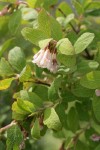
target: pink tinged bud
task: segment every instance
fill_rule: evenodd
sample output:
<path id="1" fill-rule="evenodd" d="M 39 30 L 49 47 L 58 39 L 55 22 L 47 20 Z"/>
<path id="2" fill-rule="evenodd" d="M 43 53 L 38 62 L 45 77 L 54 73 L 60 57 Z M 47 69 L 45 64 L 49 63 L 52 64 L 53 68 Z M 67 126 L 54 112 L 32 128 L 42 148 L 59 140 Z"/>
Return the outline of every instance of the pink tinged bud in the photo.
<path id="1" fill-rule="evenodd" d="M 91 137 L 91 140 L 94 141 L 100 141 L 100 136 L 99 136 L 95 134 L 94 133 Z"/>
<path id="2" fill-rule="evenodd" d="M 98 89 L 96 89 L 95 92 L 96 96 L 100 96 L 100 90 Z"/>

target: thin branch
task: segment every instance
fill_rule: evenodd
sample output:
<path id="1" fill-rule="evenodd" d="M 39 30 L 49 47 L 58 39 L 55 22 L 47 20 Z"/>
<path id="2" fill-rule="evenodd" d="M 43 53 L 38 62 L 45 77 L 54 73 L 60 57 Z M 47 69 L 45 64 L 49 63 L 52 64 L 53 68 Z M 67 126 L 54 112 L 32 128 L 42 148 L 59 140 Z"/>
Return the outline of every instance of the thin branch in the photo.
<path id="1" fill-rule="evenodd" d="M 37 80 L 33 83 L 45 85 L 47 86 L 50 86 L 50 84 L 46 82 L 39 80 Z"/>
<path id="2" fill-rule="evenodd" d="M 70 147 L 69 147 L 72 142 L 74 145 L 74 149 L 76 146 L 77 140 L 79 139 L 80 135 L 86 131 L 90 126 L 90 123 L 89 123 L 83 128 L 82 129 L 79 133 L 75 133 L 77 134 L 73 137 L 68 145 L 67 150 L 70 150 Z"/>
<path id="3" fill-rule="evenodd" d="M 10 3 L 3 8 L 0 12 L 0 16 L 4 16 L 11 13 L 16 9 L 17 9 L 20 4 L 26 4 L 24 5 L 28 6 L 27 2 L 22 1 L 18 1 L 14 3 Z"/>
<path id="4" fill-rule="evenodd" d="M 18 124 L 17 123 L 15 120 L 13 121 L 9 124 L 4 127 L 0 128 L 0 133 L 2 133 L 6 131 L 8 129 L 14 125 Z"/>
<path id="5" fill-rule="evenodd" d="M 78 34 L 79 32 L 79 30 L 76 30 L 76 29 L 71 22 L 69 23 L 75 33 Z M 65 18 L 66 18 L 66 14 L 59 8 L 58 9 Z"/>
<path id="6" fill-rule="evenodd" d="M 80 28 L 78 28 L 78 30 L 74 27 L 72 23 L 70 22 L 69 24 L 72 28 L 75 33 L 78 34 L 80 32 Z M 92 58 L 93 60 L 93 55 L 91 56 L 87 48 L 86 47 L 85 52 L 87 56 L 86 57 L 91 60 Z M 58 9 L 65 18 L 66 16 L 66 15 L 59 7 Z"/>
<path id="7" fill-rule="evenodd" d="M 64 142 L 63 142 L 59 150 L 65 150 L 64 146 Z"/>

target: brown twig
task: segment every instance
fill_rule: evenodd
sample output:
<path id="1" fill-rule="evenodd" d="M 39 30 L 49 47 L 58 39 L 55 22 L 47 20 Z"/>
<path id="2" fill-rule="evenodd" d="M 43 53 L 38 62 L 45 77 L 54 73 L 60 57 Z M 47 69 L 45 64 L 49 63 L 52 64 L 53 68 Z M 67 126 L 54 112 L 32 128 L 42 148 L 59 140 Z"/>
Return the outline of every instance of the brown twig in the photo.
<path id="1" fill-rule="evenodd" d="M 39 80 L 37 80 L 33 83 L 45 85 L 47 86 L 50 86 L 50 84 L 46 82 Z"/>
<path id="2" fill-rule="evenodd" d="M 76 134 L 72 139 L 70 142 L 68 148 L 67 146 L 67 150 L 70 150 L 70 147 L 69 147 L 72 142 L 74 145 L 74 149 L 75 149 L 77 142 L 81 134 L 85 132 L 90 126 L 90 122 L 89 124 L 86 124 L 88 125 L 83 128 L 82 129 L 79 133 L 76 133 Z"/>
<path id="3" fill-rule="evenodd" d="M 0 128 L 0 133 L 2 133 L 14 125 L 18 124 L 17 123 L 15 120 L 13 121 L 9 124 L 4 127 Z"/>
<path id="4" fill-rule="evenodd" d="M 69 24 L 75 33 L 78 34 L 80 32 L 80 28 L 78 26 L 78 29 L 75 28 L 71 22 Z M 87 48 L 85 49 L 86 57 L 91 60 L 92 58 L 93 60 L 93 55 L 91 56 Z M 62 14 L 65 18 L 66 16 L 66 15 L 59 7 L 58 9 Z"/>
<path id="5" fill-rule="evenodd" d="M 14 3 L 10 3 L 3 8 L 0 12 L 0 16 L 4 16 L 11 13 L 16 9 L 17 9 L 20 4 L 26 4 L 24 5 L 28 6 L 27 2 L 22 1 L 18 1 Z"/>
<path id="6" fill-rule="evenodd" d="M 71 22 L 69 23 L 75 33 L 78 34 L 79 32 L 79 30 L 76 30 L 76 29 Z M 66 18 L 66 14 L 59 8 L 58 9 L 65 18 Z"/>
<path id="7" fill-rule="evenodd" d="M 63 142 L 59 150 L 65 150 L 64 146 L 64 142 Z"/>

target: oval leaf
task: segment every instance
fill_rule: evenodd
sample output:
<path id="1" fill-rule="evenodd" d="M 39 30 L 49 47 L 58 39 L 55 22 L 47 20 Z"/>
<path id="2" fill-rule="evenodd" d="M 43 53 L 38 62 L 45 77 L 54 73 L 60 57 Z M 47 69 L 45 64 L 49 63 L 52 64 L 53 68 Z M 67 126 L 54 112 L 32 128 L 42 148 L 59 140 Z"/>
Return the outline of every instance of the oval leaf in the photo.
<path id="1" fill-rule="evenodd" d="M 68 38 L 64 38 L 64 39 L 59 40 L 57 44 L 57 48 L 59 53 L 67 55 L 74 55 L 75 53 L 74 48 Z"/>
<path id="2" fill-rule="evenodd" d="M 0 90 L 4 90 L 10 87 L 11 83 L 15 78 L 10 78 L 8 79 L 0 80 Z"/>
<path id="3" fill-rule="evenodd" d="M 33 126 L 31 130 L 31 134 L 34 139 L 39 139 L 40 137 L 40 130 L 39 121 L 40 120 L 36 119 Z"/>
<path id="4" fill-rule="evenodd" d="M 44 118 L 43 122 L 46 126 L 47 124 L 47 127 L 55 130 L 60 130 L 62 126 L 59 118 L 55 110 L 53 109 L 55 108 L 47 108 L 44 112 Z"/>
<path id="5" fill-rule="evenodd" d="M 94 34 L 92 33 L 87 32 L 87 33 L 82 34 L 75 43 L 74 45 L 75 51 L 76 54 L 80 53 L 87 48 L 89 44 L 93 41 L 94 37 Z"/>
<path id="6" fill-rule="evenodd" d="M 95 95 L 92 102 L 93 108 L 94 113 L 97 120 L 100 122 L 100 97 L 98 97 Z"/>
<path id="7" fill-rule="evenodd" d="M 18 47 L 16 47 L 11 50 L 10 51 L 8 55 L 8 60 L 9 62 L 15 70 L 20 71 L 25 67 L 26 61 L 25 56 L 21 49 Z"/>
<path id="8" fill-rule="evenodd" d="M 81 85 L 87 88 L 91 89 L 95 89 L 100 87 L 100 71 L 95 71 L 93 72 L 87 73 L 86 75 L 82 77 L 80 81 Z"/>

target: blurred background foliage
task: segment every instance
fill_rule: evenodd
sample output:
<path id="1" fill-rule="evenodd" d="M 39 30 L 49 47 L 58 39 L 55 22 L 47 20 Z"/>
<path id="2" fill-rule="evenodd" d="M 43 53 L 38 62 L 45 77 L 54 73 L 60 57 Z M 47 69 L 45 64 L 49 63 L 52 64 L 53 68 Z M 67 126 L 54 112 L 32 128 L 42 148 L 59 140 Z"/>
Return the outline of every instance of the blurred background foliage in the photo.
<path id="1" fill-rule="evenodd" d="M 62 27 L 62 33 L 64 38 L 68 38 L 73 45 L 80 35 L 86 32 L 90 32 L 95 34 L 95 37 L 92 43 L 88 47 L 88 51 L 84 51 L 77 60 L 77 70 L 74 75 L 73 79 L 68 76 L 66 81 L 66 76 L 64 76 L 64 80 L 61 85 L 65 88 L 65 82 L 67 86 L 71 81 L 75 82 L 77 76 L 81 76 L 97 69 L 100 70 L 100 65 L 99 67 L 100 59 L 100 1 L 98 0 L 70 0 L 66 1 L 62 0 L 28 0 L 22 1 L 10 0 L 0 0 L 0 11 L 3 13 L 0 16 L 0 76 L 0 80 L 9 78 L 10 79 L 8 84 L 12 84 L 6 89 L 4 86 L 2 91 L 2 82 L 0 85 L 1 86 L 0 93 L 0 128 L 5 126 L 11 123 L 12 119 L 12 108 L 11 107 L 16 98 L 19 91 L 25 90 L 29 90 L 35 93 L 45 101 L 49 99 L 47 95 L 48 85 L 46 86 L 39 84 L 39 82 L 45 78 L 45 74 L 42 75 L 43 69 L 39 68 L 31 63 L 32 58 L 35 53 L 39 50 L 39 47 L 24 38 L 22 30 L 26 27 L 37 29 L 38 25 L 38 15 L 41 9 L 43 8 L 53 15 Z M 91 97 L 93 98 L 95 88 L 91 89 L 86 89 L 77 82 L 73 88 L 72 86 L 71 92 L 62 90 L 60 96 L 62 97 L 63 101 L 62 105 L 58 106 L 59 108 L 56 108 L 60 117 L 61 121 L 65 127 L 63 128 L 63 132 L 59 131 L 50 131 L 52 130 L 43 131 L 45 135 L 40 139 L 38 141 L 33 139 L 32 137 L 26 138 L 25 145 L 25 150 L 64 150 L 63 143 L 65 141 L 65 149 L 68 150 L 67 147 L 71 150 L 100 150 L 100 142 L 91 140 L 91 136 L 94 134 L 100 134 L 100 115 L 95 118 L 93 113 Z M 74 65 L 76 60 L 72 58 L 67 64 L 67 69 L 66 67 L 66 63 L 64 60 L 64 56 L 60 56 L 59 60 L 65 67 L 60 68 L 59 73 L 65 75 L 69 73 L 68 68 L 69 66 L 72 72 L 76 69 Z M 91 128 L 87 129 L 85 133 L 82 133 L 74 148 L 73 143 L 71 140 L 75 132 L 80 130 L 79 125 L 82 129 L 86 126 L 89 121 L 91 121 Z M 6 150 L 6 141 L 7 133 L 5 132 L 2 134 L 0 134 L 0 150 Z M 45 71 L 49 79 L 48 84 L 50 85 L 57 75 L 53 75 L 46 70 Z M 26 65 L 28 66 L 26 72 L 28 72 L 28 69 L 34 70 L 32 74 L 27 76 L 25 73 L 23 76 L 22 70 Z M 51 93 L 55 92 L 55 89 L 49 89 L 50 98 L 55 100 L 58 96 L 58 93 L 52 95 Z M 68 115 L 62 113 L 63 108 L 69 112 Z M 35 78 L 39 79 L 38 83 L 33 84 Z M 29 79 L 31 75 L 34 76 L 27 83 L 27 78 Z M 17 80 L 17 75 L 20 75 L 20 82 Z M 29 123 L 32 121 L 31 119 L 27 122 Z M 77 102 L 73 101 L 77 98 Z M 23 123 L 25 127 L 28 125 Z M 12 79 L 13 75 L 16 78 Z M 54 87 L 54 82 L 51 87 Z M 13 117 L 15 119 L 17 114 Z M 26 96 L 25 93 L 22 95 Z M 64 118 L 69 118 L 68 120 Z M 98 48 L 99 52 L 97 53 Z M 100 100 L 100 97 L 97 99 Z M 13 48 L 16 47 L 16 49 Z M 62 107 L 62 110 L 60 109 Z"/>

